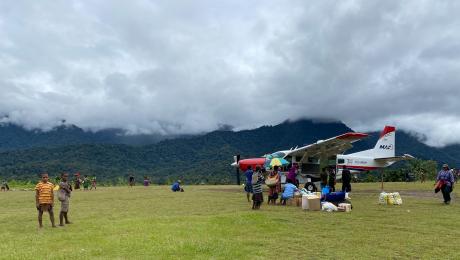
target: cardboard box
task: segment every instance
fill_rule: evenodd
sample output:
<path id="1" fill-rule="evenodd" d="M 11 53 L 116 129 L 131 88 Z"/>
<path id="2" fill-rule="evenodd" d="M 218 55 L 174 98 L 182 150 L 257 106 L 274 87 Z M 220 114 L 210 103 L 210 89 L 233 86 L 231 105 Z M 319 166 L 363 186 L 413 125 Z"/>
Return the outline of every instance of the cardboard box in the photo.
<path id="1" fill-rule="evenodd" d="M 351 204 L 347 203 L 342 203 L 338 204 L 338 207 L 340 211 L 350 212 L 351 210 Z"/>
<path id="2" fill-rule="evenodd" d="M 303 210 L 308 210 L 310 206 L 309 205 L 309 199 L 321 199 L 313 195 L 303 195 L 301 201 L 301 205 Z"/>
<path id="3" fill-rule="evenodd" d="M 308 210 L 317 211 L 321 210 L 321 207 L 320 198 L 316 197 L 308 197 L 307 200 L 308 206 Z"/>
<path id="4" fill-rule="evenodd" d="M 303 195 L 302 197 L 302 201 L 301 205 L 303 210 L 308 210 L 308 197 L 307 195 Z"/>
<path id="5" fill-rule="evenodd" d="M 294 198 L 295 200 L 297 208 L 298 207 L 300 207 L 302 203 L 302 197 L 296 197 Z"/>

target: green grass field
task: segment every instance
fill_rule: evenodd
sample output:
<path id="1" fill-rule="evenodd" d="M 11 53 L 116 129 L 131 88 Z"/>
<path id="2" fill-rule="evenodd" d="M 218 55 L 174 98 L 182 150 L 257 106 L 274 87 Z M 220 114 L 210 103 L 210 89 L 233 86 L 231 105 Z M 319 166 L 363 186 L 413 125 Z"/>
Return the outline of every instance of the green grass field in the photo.
<path id="1" fill-rule="evenodd" d="M 352 200 L 354 208 L 351 213 L 308 212 L 294 206 L 268 206 L 264 204 L 260 211 L 252 211 L 240 186 L 185 186 L 185 193 L 171 193 L 168 186 L 133 187 L 103 187 L 95 191 L 77 191 L 72 195 L 69 215 L 74 224 L 51 229 L 48 214 L 44 215 L 44 228 L 39 231 L 33 191 L 13 191 L 0 193 L 0 232 L 0 259 L 58 259 L 71 258 L 94 259 L 168 259 L 172 258 L 187 259 L 248 259 L 283 258 L 287 259 L 370 258 L 460 258 L 458 240 L 460 236 L 460 203 L 457 189 L 453 194 L 453 203 L 447 207 L 441 203 L 441 194 L 434 195 L 431 183 L 385 183 L 386 191 L 400 191 L 404 202 L 403 206 L 388 206 L 378 205 L 379 183 L 353 184 Z M 56 198 L 55 213 L 57 220 L 60 206 Z"/>

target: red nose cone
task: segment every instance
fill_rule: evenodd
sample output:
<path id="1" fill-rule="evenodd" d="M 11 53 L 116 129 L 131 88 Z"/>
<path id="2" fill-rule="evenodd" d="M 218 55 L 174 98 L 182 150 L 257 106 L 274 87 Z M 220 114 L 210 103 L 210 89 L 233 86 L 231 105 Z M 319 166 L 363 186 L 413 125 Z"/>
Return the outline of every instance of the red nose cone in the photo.
<path id="1" fill-rule="evenodd" d="M 239 161 L 239 167 L 242 171 L 246 171 L 250 165 L 253 170 L 257 167 L 255 166 L 261 166 L 262 168 L 265 162 L 265 158 L 251 158 L 249 159 L 244 159 Z"/>

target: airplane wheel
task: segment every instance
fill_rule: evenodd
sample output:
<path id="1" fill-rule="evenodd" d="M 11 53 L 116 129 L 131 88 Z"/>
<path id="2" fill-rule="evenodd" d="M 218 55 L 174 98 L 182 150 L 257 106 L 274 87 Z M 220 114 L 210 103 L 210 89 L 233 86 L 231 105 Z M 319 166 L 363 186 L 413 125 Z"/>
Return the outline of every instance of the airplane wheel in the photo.
<path id="1" fill-rule="evenodd" d="M 314 192 L 317 190 L 316 186 L 311 182 L 307 183 L 306 182 L 305 186 L 304 186 L 307 191 Z"/>

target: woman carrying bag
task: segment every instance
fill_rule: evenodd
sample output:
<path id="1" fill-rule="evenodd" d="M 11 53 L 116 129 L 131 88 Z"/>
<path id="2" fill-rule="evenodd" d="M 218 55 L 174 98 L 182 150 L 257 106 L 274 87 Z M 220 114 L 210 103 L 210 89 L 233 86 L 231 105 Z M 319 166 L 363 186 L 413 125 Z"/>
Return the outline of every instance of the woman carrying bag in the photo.
<path id="1" fill-rule="evenodd" d="M 266 180 L 266 184 L 269 188 L 268 197 L 268 203 L 269 205 L 271 201 L 275 206 L 278 195 L 281 191 L 281 180 L 280 176 L 278 172 L 279 167 L 278 166 L 274 166 L 274 170 L 270 173 Z"/>

